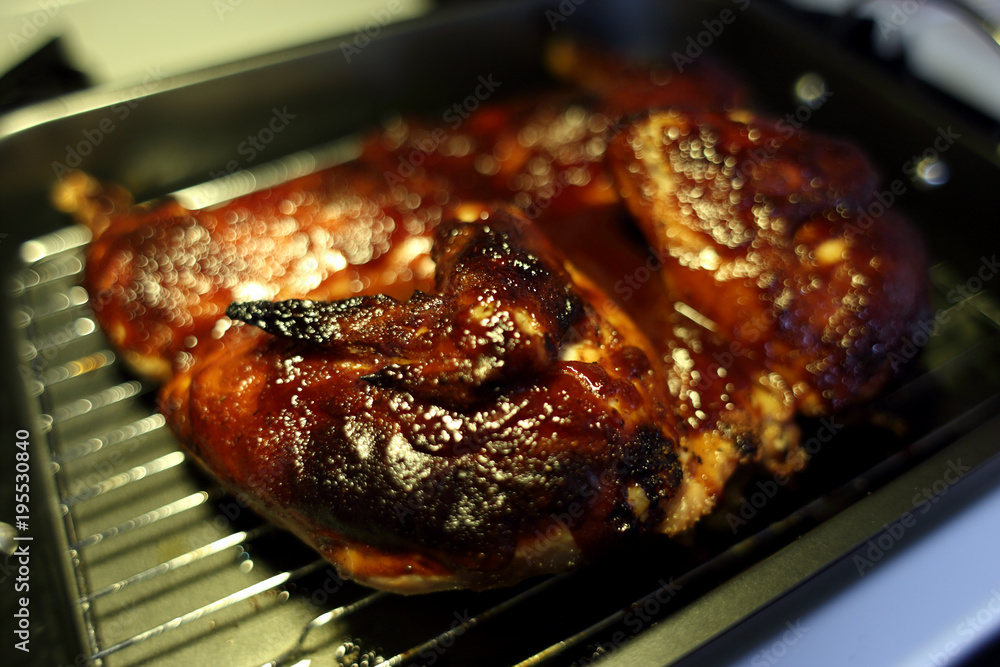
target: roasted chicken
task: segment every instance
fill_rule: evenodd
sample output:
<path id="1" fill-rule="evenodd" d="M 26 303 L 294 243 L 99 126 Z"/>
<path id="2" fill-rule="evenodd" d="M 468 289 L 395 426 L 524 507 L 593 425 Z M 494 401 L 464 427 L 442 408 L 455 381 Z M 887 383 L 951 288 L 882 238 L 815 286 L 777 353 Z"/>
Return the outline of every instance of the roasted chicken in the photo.
<path id="1" fill-rule="evenodd" d="M 293 301 L 234 303 L 228 314 L 263 330 L 243 329 L 230 346 L 173 379 L 163 392 L 164 411 L 180 434 L 227 487 L 238 489 L 263 513 L 299 534 L 351 577 L 373 586 L 409 592 L 461 587 L 482 588 L 570 567 L 629 533 L 650 531 L 663 521 L 683 476 L 659 375 L 653 372 L 645 340 L 617 311 L 602 313 L 592 290 L 517 211 L 466 206 L 438 229 L 433 255 L 437 268 L 433 292 L 416 291 L 405 302 L 386 296 L 356 297 L 337 302 Z"/>
<path id="2" fill-rule="evenodd" d="M 345 298 L 367 289 L 405 297 L 416 286 L 430 284 L 434 265 L 429 261 L 430 233 L 441 219 L 441 204 L 448 203 L 448 191 L 440 185 L 416 177 L 391 188 L 382 187 L 380 175 L 362 166 L 351 165 L 306 176 L 213 208 L 189 212 L 171 198 L 146 206 L 133 206 L 131 195 L 120 188 L 104 184 L 78 171 L 66 177 L 56 190 L 56 203 L 90 225 L 94 236 L 88 251 L 85 278 L 96 314 L 110 340 L 140 374 L 165 381 L 199 344 L 204 348 L 223 334 L 229 323 L 224 311 L 233 301 L 312 297 L 330 299 Z"/>
<path id="3" fill-rule="evenodd" d="M 615 138 L 608 159 L 624 199 L 663 265 L 661 275 L 673 297 L 696 307 L 707 325 L 739 351 L 748 351 L 769 370 L 779 375 L 797 409 L 816 416 L 872 396 L 893 372 L 888 360 L 897 353 L 914 321 L 921 315 L 927 286 L 926 260 L 919 236 L 893 211 L 886 212 L 873 198 L 879 182 L 861 151 L 847 143 L 809 134 L 741 111 L 731 114 L 674 110 L 643 114 Z"/>
<path id="4" fill-rule="evenodd" d="M 360 159 L 206 210 L 186 211 L 173 201 L 138 207 L 120 190 L 79 173 L 57 188 L 56 202 L 94 229 L 86 276 L 99 322 L 140 371 L 165 380 L 160 406 L 187 449 L 230 491 L 316 548 L 346 575 L 375 587 L 404 592 L 499 586 L 577 565 L 633 535 L 684 533 L 711 509 L 737 468 L 753 462 L 789 474 L 805 466 L 795 415 L 824 415 L 875 395 L 892 376 L 887 360 L 918 320 L 925 303 L 926 261 L 916 233 L 895 213 L 863 220 L 878 180 L 860 151 L 842 142 L 790 131 L 741 109 L 741 89 L 716 69 L 676 76 L 562 46 L 552 53 L 553 70 L 572 84 L 567 90 L 483 106 L 453 133 L 413 119 L 395 119 L 366 137 Z"/>

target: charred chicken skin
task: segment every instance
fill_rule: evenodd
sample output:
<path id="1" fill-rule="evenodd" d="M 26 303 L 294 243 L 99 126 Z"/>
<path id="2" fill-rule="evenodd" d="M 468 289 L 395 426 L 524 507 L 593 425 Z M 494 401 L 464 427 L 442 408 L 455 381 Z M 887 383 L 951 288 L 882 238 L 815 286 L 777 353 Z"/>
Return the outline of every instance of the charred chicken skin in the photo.
<path id="1" fill-rule="evenodd" d="M 165 413 L 226 486 L 249 496 L 262 512 L 298 533 L 352 578 L 374 586 L 412 592 L 459 587 L 483 588 L 538 573 L 562 570 L 606 548 L 624 534 L 650 531 L 661 522 L 683 476 L 665 403 L 640 334 L 616 313 L 609 318 L 595 308 L 588 284 L 574 282 L 563 260 L 517 211 L 465 206 L 461 216 L 438 227 L 433 255 L 437 268 L 433 293 L 415 292 L 405 302 L 386 296 L 357 297 L 337 302 L 294 301 L 234 303 L 229 315 L 263 329 L 243 332 L 240 342 L 173 379 L 164 392 Z"/>
<path id="2" fill-rule="evenodd" d="M 552 69 L 574 86 L 568 91 L 484 106 L 452 133 L 409 119 L 394 120 L 365 139 L 361 159 L 202 211 L 187 211 L 172 201 L 137 208 L 123 191 L 78 174 L 62 184 L 56 201 L 94 229 L 86 274 L 98 319 L 137 368 L 165 380 L 160 407 L 185 446 L 227 488 L 313 546 L 347 575 L 377 588 L 405 592 L 506 585 L 531 575 L 567 569 L 612 547 L 627 535 L 682 534 L 712 509 L 737 468 L 753 462 L 790 474 L 806 465 L 794 417 L 827 414 L 874 395 L 891 378 L 887 360 L 918 319 L 924 304 L 926 266 L 921 244 L 906 222 L 893 214 L 863 219 L 878 180 L 861 154 L 850 145 L 786 129 L 737 108 L 741 90 L 716 70 L 680 77 L 564 47 L 553 51 Z"/>

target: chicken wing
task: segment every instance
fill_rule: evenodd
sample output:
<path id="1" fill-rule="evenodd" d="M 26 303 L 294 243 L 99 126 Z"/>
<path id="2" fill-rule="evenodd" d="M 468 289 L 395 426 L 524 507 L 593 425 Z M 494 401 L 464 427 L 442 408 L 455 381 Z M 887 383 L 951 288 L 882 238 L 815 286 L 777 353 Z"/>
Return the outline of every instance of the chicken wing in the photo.
<path id="1" fill-rule="evenodd" d="M 430 281 L 434 267 L 429 257 L 432 230 L 440 220 L 442 204 L 447 203 L 448 191 L 418 177 L 387 188 L 379 176 L 361 165 L 346 165 L 311 174 L 212 208 L 190 211 L 171 198 L 149 205 L 135 206 L 129 193 L 76 171 L 59 183 L 54 196 L 57 205 L 91 228 L 93 236 L 88 252 L 85 277 L 98 321 L 113 343 L 140 374 L 162 381 L 170 377 L 174 363 L 188 363 L 191 350 L 218 339 L 229 324 L 224 311 L 234 300 L 302 298 L 340 299 L 364 292 L 403 295 Z"/>

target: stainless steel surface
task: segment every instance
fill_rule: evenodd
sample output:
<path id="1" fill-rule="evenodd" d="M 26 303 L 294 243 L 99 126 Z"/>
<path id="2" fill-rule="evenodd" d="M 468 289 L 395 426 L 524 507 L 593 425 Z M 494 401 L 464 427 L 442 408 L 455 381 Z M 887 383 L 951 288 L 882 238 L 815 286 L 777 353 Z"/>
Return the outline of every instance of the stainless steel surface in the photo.
<path id="1" fill-rule="evenodd" d="M 796 109 L 795 83 L 810 72 L 835 94 L 809 118 L 810 128 L 854 136 L 872 152 L 888 180 L 905 179 L 907 196 L 900 201 L 929 239 L 934 257 L 934 310 L 948 319 L 892 392 L 875 405 L 876 423 L 846 424 L 795 488 L 786 489 L 745 529 L 733 533 L 724 520 L 738 499 L 701 528 L 692 547 L 657 541 L 633 545 L 579 572 L 485 593 L 456 592 L 411 598 L 377 593 L 344 581 L 296 540 L 262 522 L 190 464 L 155 411 L 154 391 L 128 375 L 96 326 L 79 280 L 87 234 L 53 211 L 46 200 L 59 162 L 122 103 L 129 110 L 79 166 L 150 196 L 180 190 L 193 202 L 213 201 L 350 155 L 351 135 L 396 108 L 436 113 L 485 72 L 504 82 L 500 95 L 512 95 L 544 80 L 540 56 L 553 27 L 545 3 L 522 2 L 464 10 L 386 31 L 354 65 L 345 64 L 335 40 L 224 69 L 168 80 L 130 102 L 105 92 L 74 96 L 0 120 L 0 204 L 9 240 L 0 247 L 11 267 L 19 264 L 9 310 L 26 397 L 24 412 L 40 442 L 34 473 L 52 510 L 55 530 L 49 537 L 74 619 L 62 637 L 78 637 L 84 661 L 102 665 L 455 664 L 572 664 L 609 652 L 609 664 L 664 663 L 689 654 L 839 560 L 905 508 L 906 492 L 952 450 L 984 463 L 998 441 L 965 435 L 992 428 L 1000 385 L 1000 341 L 994 283 L 987 281 L 959 300 L 951 294 L 976 276 L 983 256 L 999 250 L 990 196 L 980 185 L 985 174 L 997 175 L 998 161 L 970 129 L 855 62 L 850 56 L 827 52 L 765 10 L 744 13 L 712 47 L 712 55 L 729 60 L 756 86 L 760 102 L 779 115 Z M 730 3 L 607 3 L 590 0 L 555 26 L 668 57 Z M 901 166 L 922 152 L 945 125 L 963 136 L 946 156 L 952 177 L 938 188 L 922 189 Z M 239 144 L 284 104 L 297 118 L 254 163 L 219 181 L 210 177 L 236 156 Z M 961 211 L 964 237 L 952 230 L 956 209 Z"/>
<path id="2" fill-rule="evenodd" d="M 94 664 L 189 664 L 193 660 L 233 664 L 292 664 L 292 660 L 322 664 L 329 648 L 345 638 L 345 624 L 356 611 L 391 607 L 388 594 L 373 594 L 339 580 L 329 566 L 303 550 L 286 570 L 267 557 L 253 557 L 255 543 L 294 540 L 245 513 L 236 499 L 227 498 L 191 469 L 149 401 L 142 384 L 127 378 L 92 320 L 86 300 L 79 298 L 79 274 L 66 267 L 82 267 L 74 229 L 28 245 L 40 258 L 20 277 L 21 320 L 28 335 L 21 349 L 24 361 L 34 363 L 38 399 L 48 411 L 42 414 L 67 542 L 67 555 L 75 570 L 77 607 Z M 996 413 L 1000 400 L 995 396 L 912 443 L 908 448 L 848 482 L 848 488 L 820 497 L 768 528 L 778 539 L 818 520 L 821 526 L 687 603 L 659 623 L 656 632 L 639 633 L 614 656 L 618 660 L 679 659 L 839 559 L 879 527 L 907 510 L 913 489 L 939 475 L 940 459 L 958 456 L 975 466 L 996 454 L 995 442 L 980 437 L 971 445 L 954 437 Z M 602 633 L 623 626 L 634 612 L 712 576 L 753 551 L 766 551 L 767 533 L 743 539 L 688 571 L 650 582 L 654 587 L 630 604 L 523 659 L 525 665 L 557 661 L 567 653 L 580 650 Z M 383 664 L 398 665 L 437 654 L 438 647 L 451 648 L 467 631 L 517 609 L 555 585 L 592 580 L 573 574 L 546 580 L 512 594 L 503 593 L 477 614 L 465 610 L 442 632 L 385 657 Z M 946 373 L 969 372 L 961 367 L 1000 357 L 996 338 L 986 342 L 990 349 L 950 360 Z M 951 308 L 958 324 L 964 311 L 978 319 L 982 309 L 960 301 Z M 897 478 L 907 461 L 929 451 L 936 457 Z M 337 606 L 325 611 L 315 592 L 331 591 Z M 324 583 L 288 587 L 326 569 Z M 894 480 L 873 496 L 861 497 L 884 476 Z M 836 494 L 861 499 L 844 509 Z M 662 642 L 665 628 L 674 639 Z"/>

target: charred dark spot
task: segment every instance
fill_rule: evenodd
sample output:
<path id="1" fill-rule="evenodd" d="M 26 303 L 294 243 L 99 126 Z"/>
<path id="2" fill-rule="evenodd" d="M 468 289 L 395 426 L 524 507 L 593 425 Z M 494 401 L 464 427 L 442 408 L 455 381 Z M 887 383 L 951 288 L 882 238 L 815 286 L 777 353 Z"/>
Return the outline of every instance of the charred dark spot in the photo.
<path id="1" fill-rule="evenodd" d="M 683 478 L 683 468 L 674 450 L 673 441 L 664 436 L 660 430 L 648 425 L 640 429 L 628 443 L 623 452 L 623 457 L 615 464 L 625 471 L 623 483 L 621 487 L 621 503 L 614 516 L 621 530 L 632 530 L 640 527 L 638 520 L 626 500 L 627 487 L 632 484 L 638 484 L 648 499 L 650 504 L 645 525 L 656 525 L 664 516 L 663 507 L 679 488 Z"/>

